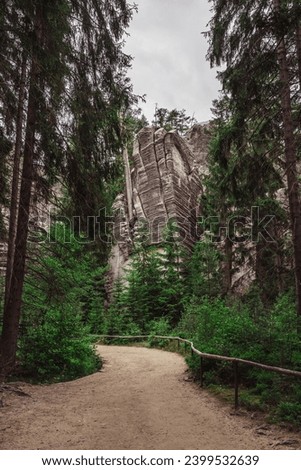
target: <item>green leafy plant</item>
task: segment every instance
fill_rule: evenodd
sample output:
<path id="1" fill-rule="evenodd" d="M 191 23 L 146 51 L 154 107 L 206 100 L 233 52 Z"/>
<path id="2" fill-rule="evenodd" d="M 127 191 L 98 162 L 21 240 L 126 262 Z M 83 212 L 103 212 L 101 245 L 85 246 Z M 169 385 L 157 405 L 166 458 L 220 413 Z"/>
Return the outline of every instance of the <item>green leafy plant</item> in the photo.
<path id="1" fill-rule="evenodd" d="M 63 224 L 59 223 L 52 227 L 50 235 L 50 241 L 39 247 L 39 263 L 33 262 L 29 264 L 24 291 L 24 303 L 19 345 L 19 358 L 21 369 L 32 375 L 38 380 L 65 380 L 89 374 L 97 370 L 99 363 L 89 339 L 89 334 L 98 334 L 102 332 L 104 323 L 104 285 L 106 268 L 99 268 L 88 249 L 84 249 L 81 243 L 73 237 Z"/>
<path id="2" fill-rule="evenodd" d="M 43 320 L 40 324 L 30 326 L 27 330 L 26 334 L 21 338 L 20 357 L 26 371 L 30 376 L 43 381 L 54 381 L 69 380 L 93 373 L 100 367 L 100 360 L 89 340 L 87 328 L 83 326 L 79 313 L 72 307 L 63 306 L 63 309 L 49 309 L 44 315 Z"/>

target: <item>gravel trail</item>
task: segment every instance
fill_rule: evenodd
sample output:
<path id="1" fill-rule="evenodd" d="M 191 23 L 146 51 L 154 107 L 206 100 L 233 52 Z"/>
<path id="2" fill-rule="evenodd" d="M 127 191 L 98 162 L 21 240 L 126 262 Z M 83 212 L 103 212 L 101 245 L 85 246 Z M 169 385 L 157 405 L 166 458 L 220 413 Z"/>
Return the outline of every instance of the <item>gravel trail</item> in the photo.
<path id="1" fill-rule="evenodd" d="M 97 450 L 106 449 L 146 449 L 186 449 L 220 450 L 241 449 L 300 449 L 300 436 L 288 432 L 262 423 L 251 417 L 246 413 L 235 415 L 231 407 L 222 403 L 216 398 L 187 379 L 186 365 L 182 357 L 175 353 L 138 347 L 108 346 L 98 346 L 98 350 L 104 361 L 103 371 L 75 381 L 50 385 L 38 386 L 23 384 L 16 385 L 30 396 L 20 396 L 13 393 L 6 393 L 2 398 L 2 406 L 0 410 L 0 449 L 93 449 Z"/>

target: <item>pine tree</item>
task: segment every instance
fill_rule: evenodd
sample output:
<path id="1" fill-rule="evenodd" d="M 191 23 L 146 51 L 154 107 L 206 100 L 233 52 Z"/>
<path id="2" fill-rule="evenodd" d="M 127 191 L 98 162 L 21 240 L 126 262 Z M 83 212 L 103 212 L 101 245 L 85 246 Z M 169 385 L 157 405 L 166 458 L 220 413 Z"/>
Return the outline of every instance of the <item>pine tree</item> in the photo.
<path id="1" fill-rule="evenodd" d="M 102 240 L 106 240 L 105 227 L 105 209 L 110 205 L 112 198 L 110 191 L 114 180 L 121 174 L 120 156 L 123 146 L 120 118 L 121 114 L 126 111 L 135 100 L 132 93 L 132 88 L 126 73 L 132 59 L 122 51 L 122 37 L 132 15 L 132 8 L 125 2 L 103 0 L 100 5 L 96 0 L 82 1 L 77 0 L 73 2 L 76 6 L 75 14 L 81 27 L 79 40 L 75 36 L 74 41 L 78 42 L 72 58 L 72 72 L 68 86 L 70 93 L 67 102 L 68 114 L 70 114 L 70 124 L 67 135 L 68 143 L 66 164 L 62 169 L 63 174 L 70 198 L 69 212 L 77 217 L 75 231 L 85 231 L 93 241 L 95 229 Z M 108 245 L 99 242 L 98 247 L 103 260 L 106 259 Z M 88 225 L 87 216 L 97 217 L 98 226 Z"/>
<path id="2" fill-rule="evenodd" d="M 0 363 L 1 374 L 5 375 L 10 371 L 16 360 L 16 354 L 19 322 L 21 313 L 21 304 L 25 271 L 25 263 L 29 222 L 30 201 L 33 176 L 33 169 L 38 96 L 39 67 L 38 52 L 36 46 L 32 45 L 32 55 L 29 76 L 29 91 L 27 111 L 27 121 L 24 148 L 23 168 L 20 192 L 20 202 L 17 227 L 16 238 L 15 254 L 13 262 L 13 275 L 9 284 L 9 291 L 6 296 L 1 342 L 1 350 Z M 43 14 L 41 8 L 37 7 L 32 17 L 34 38 L 36 45 L 40 46 L 43 34 L 42 23 Z"/>
<path id="3" fill-rule="evenodd" d="M 301 220 L 297 166 L 296 132 L 297 128 L 293 117 L 295 109 L 300 109 L 300 95 L 293 92 L 294 91 L 298 68 L 293 65 L 297 56 L 296 26 L 300 21 L 301 14 L 300 7 L 296 2 L 265 1 L 227 2 L 217 0 L 212 2 L 214 15 L 210 23 L 211 29 L 209 35 L 210 48 L 208 55 L 212 65 L 219 65 L 225 62 L 226 68 L 220 75 L 225 95 L 228 99 L 230 114 L 235 117 L 236 131 L 232 137 L 238 150 L 245 148 L 248 141 L 253 145 L 254 135 L 264 124 L 265 140 L 259 155 L 269 156 L 276 168 L 282 164 L 282 148 L 285 156 L 284 166 L 287 183 L 294 251 L 297 304 L 297 313 L 301 315 Z M 250 185 L 255 183 L 249 174 Z"/>
<path id="4" fill-rule="evenodd" d="M 15 129 L 15 141 L 11 188 L 10 205 L 8 241 L 7 261 L 5 283 L 5 303 L 7 302 L 10 289 L 15 251 L 16 227 L 18 211 L 19 195 L 19 183 L 22 147 L 22 139 L 24 119 L 25 90 L 26 86 L 27 59 L 25 54 L 23 51 L 20 67 L 20 81 Z"/>
<path id="5" fill-rule="evenodd" d="M 163 128 L 168 131 L 175 130 L 181 134 L 185 134 L 192 126 L 196 121 L 194 117 L 187 116 L 185 109 L 179 110 L 175 109 L 169 110 L 165 108 L 156 108 L 154 119 L 152 123 L 155 127 L 159 128 Z"/>
<path id="6" fill-rule="evenodd" d="M 91 206 L 94 211 L 104 191 L 104 184 L 110 180 L 114 166 L 114 153 L 121 147 L 118 123 L 119 109 L 128 105 L 132 96 L 131 87 L 125 73 L 131 59 L 122 52 L 122 35 L 131 18 L 132 8 L 123 1 L 95 0 L 34 1 L 20 0 L 16 3 L 7 2 L 0 18 L 6 32 L 2 60 L 11 63 L 21 54 L 27 64 L 27 99 L 25 117 L 25 132 L 21 146 L 16 131 L 14 139 L 23 150 L 23 163 L 14 253 L 9 261 L 8 280 L 0 349 L 0 375 L 7 375 L 15 365 L 18 334 L 20 320 L 26 260 L 28 253 L 28 239 L 30 210 L 33 182 L 48 196 L 52 184 L 59 178 L 67 182 L 73 206 L 80 217 L 95 215 L 99 212 L 90 213 Z M 10 91 L 16 69 L 6 67 L 2 75 L 5 91 L 1 98 L 3 105 L 2 114 L 8 122 L 18 123 L 17 112 L 18 95 Z M 84 207 L 76 203 L 84 186 Z M 16 67 L 20 78 L 25 68 Z M 89 184 L 92 177 L 95 182 L 98 177 L 101 183 Z M 91 192 L 94 198 L 93 205 L 89 201 Z M 11 95 L 13 104 L 8 106 Z M 20 152 L 16 145 L 16 153 Z"/>
<path id="7" fill-rule="evenodd" d="M 179 234 L 177 224 L 172 221 L 169 221 L 164 232 L 164 240 L 162 244 L 163 283 L 162 296 L 162 303 L 164 306 L 163 314 L 168 318 L 171 325 L 174 326 L 178 324 L 183 310 L 183 300 L 185 292 L 185 262 L 188 256 L 181 244 L 179 237 L 178 239 Z"/>

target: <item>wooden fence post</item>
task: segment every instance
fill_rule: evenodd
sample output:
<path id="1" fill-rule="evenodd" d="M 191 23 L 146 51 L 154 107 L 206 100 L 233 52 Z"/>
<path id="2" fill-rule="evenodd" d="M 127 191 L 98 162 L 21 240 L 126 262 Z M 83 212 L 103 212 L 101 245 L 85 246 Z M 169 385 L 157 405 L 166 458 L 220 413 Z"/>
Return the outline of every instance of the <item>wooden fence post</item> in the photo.
<path id="1" fill-rule="evenodd" d="M 203 357 L 200 357 L 200 387 L 203 387 Z"/>
<path id="2" fill-rule="evenodd" d="M 235 394 L 234 392 L 235 400 L 235 409 L 237 410 L 239 406 L 239 376 L 238 367 L 238 363 L 237 361 L 233 361 L 234 373 L 234 380 Z"/>

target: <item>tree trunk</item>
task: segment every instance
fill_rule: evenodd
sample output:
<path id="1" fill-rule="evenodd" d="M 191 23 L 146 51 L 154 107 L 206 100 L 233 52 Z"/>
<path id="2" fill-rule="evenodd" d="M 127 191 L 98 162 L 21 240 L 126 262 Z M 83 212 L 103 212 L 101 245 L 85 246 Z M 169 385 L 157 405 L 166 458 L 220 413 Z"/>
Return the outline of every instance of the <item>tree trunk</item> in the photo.
<path id="1" fill-rule="evenodd" d="M 279 37 L 278 42 L 277 53 L 279 65 L 279 70 L 281 86 L 281 105 L 283 117 L 283 123 L 285 147 L 286 172 L 287 178 L 288 193 L 294 252 L 294 257 L 297 305 L 297 314 L 301 317 L 301 211 L 299 193 L 299 186 L 296 161 L 296 146 L 294 134 L 294 128 L 292 116 L 291 96 L 286 46 L 284 37 Z M 279 0 L 273 0 L 276 13 L 280 10 L 280 4 Z"/>
<path id="2" fill-rule="evenodd" d="M 33 64 L 31 71 L 31 81 L 29 95 L 27 119 L 27 125 L 25 141 L 23 169 L 20 193 L 20 199 L 17 230 L 16 236 L 15 255 L 14 257 L 11 281 L 4 312 L 3 327 L 1 341 L 0 373 L 5 376 L 12 370 L 15 364 L 19 324 L 20 318 L 21 304 L 25 272 L 25 262 L 27 246 L 28 229 L 33 170 L 33 160 L 35 137 L 36 107 L 35 75 L 36 64 Z"/>
<path id="3" fill-rule="evenodd" d="M 232 278 L 233 256 L 233 243 L 231 239 L 230 239 L 228 235 L 225 240 L 224 249 L 224 259 L 222 263 L 222 270 L 223 276 L 222 280 L 223 284 L 223 295 L 226 296 L 230 292 L 232 285 Z"/>
<path id="4" fill-rule="evenodd" d="M 22 136 L 23 130 L 25 90 L 26 84 L 26 71 L 27 61 L 25 53 L 23 53 L 21 66 L 20 81 L 17 116 L 16 123 L 16 134 L 13 167 L 13 172 L 11 192 L 9 227 L 8 247 L 6 272 L 5 287 L 5 305 L 8 298 L 10 288 L 12 273 L 15 249 L 16 229 L 17 218 L 18 212 L 19 190 L 20 165 L 22 145 Z"/>
<path id="5" fill-rule="evenodd" d="M 3 325 L 0 348 L 0 377 L 6 377 L 14 369 L 16 361 L 17 344 L 21 311 L 21 306 L 25 273 L 25 268 L 29 222 L 30 205 L 33 175 L 33 168 L 36 126 L 37 116 L 39 68 L 37 55 L 33 51 L 30 73 L 30 79 L 27 114 L 27 121 L 25 137 L 23 167 L 20 192 L 20 196 L 17 227 L 15 249 L 15 253 L 10 287 L 4 311 Z M 42 35 L 41 16 L 40 11 L 36 13 L 35 29 L 36 41 L 41 42 Z"/>
<path id="6" fill-rule="evenodd" d="M 133 197 L 133 193 L 131 175 L 128 152 L 126 145 L 125 144 L 123 151 L 123 157 L 125 174 L 126 190 L 127 201 L 128 215 L 129 221 L 131 222 L 133 218 L 133 203 L 132 199 Z"/>
<path id="7" fill-rule="evenodd" d="M 299 86 L 299 87 L 301 91 L 301 24 L 298 24 L 296 31 L 296 40 L 297 48 L 298 66 Z"/>

